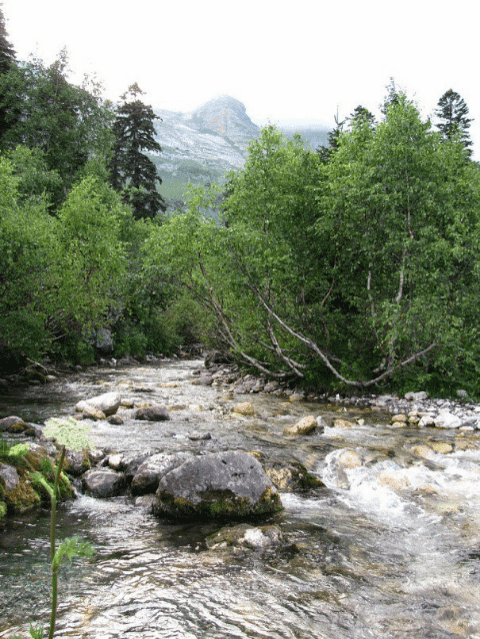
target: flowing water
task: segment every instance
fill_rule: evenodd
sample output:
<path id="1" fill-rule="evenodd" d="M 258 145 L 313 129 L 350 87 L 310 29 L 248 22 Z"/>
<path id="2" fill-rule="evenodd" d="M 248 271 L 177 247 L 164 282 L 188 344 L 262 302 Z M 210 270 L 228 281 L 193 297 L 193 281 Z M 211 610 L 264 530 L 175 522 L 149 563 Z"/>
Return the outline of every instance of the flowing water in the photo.
<path id="1" fill-rule="evenodd" d="M 88 371 L 44 387 L 34 387 L 20 397 L 0 397 L 0 415 L 15 414 L 37 423 L 49 417 L 70 413 L 78 400 L 116 389 L 136 403 L 165 403 L 172 421 L 156 423 L 133 421 L 124 409 L 125 423 L 120 427 L 97 421 L 91 434 L 98 446 L 121 452 L 148 449 L 170 452 L 238 449 L 262 451 L 267 459 L 302 462 L 327 485 L 304 493 L 281 494 L 285 511 L 268 521 L 279 526 L 288 542 L 279 550 L 228 552 L 208 548 L 204 540 L 223 526 L 219 523 L 179 524 L 158 519 L 125 497 L 99 501 L 84 495 L 60 508 L 58 537 L 78 534 L 93 543 L 97 554 L 90 560 L 78 559 L 61 567 L 57 637 L 100 639 L 247 638 L 480 638 L 480 434 L 390 427 L 385 415 L 303 402 L 291 403 L 272 395 L 233 395 L 227 388 L 193 385 L 193 372 L 202 362 L 179 361 L 153 366 Z M 26 637 L 27 621 L 47 625 L 49 600 L 48 553 L 48 511 L 36 512 L 10 519 L 0 534 L 0 637 L 9 637 L 21 630 Z M 347 428 L 331 427 L 307 437 L 285 437 L 282 430 L 307 414 L 324 415 L 328 425 L 337 415 L 356 424 Z M 230 412 L 232 405 L 251 400 L 257 416 L 243 418 Z M 362 462 L 338 469 L 338 458 L 347 451 L 354 451 Z M 427 459 L 415 453 L 415 446 L 429 444 Z M 209 433 L 212 439 L 189 439 Z"/>

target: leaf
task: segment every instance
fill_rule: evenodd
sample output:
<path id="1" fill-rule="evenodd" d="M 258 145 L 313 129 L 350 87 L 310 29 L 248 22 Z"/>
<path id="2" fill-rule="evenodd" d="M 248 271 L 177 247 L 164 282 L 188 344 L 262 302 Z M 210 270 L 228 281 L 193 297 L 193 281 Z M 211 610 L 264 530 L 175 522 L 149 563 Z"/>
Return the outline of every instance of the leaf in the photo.
<path id="1" fill-rule="evenodd" d="M 72 418 L 58 419 L 60 418 L 53 418 L 47 421 L 43 433 L 44 437 L 49 438 L 54 438 L 60 445 L 64 445 L 66 448 L 79 451 L 83 449 L 93 446 L 92 441 L 87 436 L 91 429 L 91 426 L 87 424 L 81 424 Z"/>
<path id="2" fill-rule="evenodd" d="M 64 559 L 71 561 L 76 557 L 92 557 L 95 551 L 91 544 L 87 542 L 80 541 L 78 536 L 73 537 L 62 540 L 55 553 L 52 563 L 52 571 L 55 572 L 58 568 Z"/>

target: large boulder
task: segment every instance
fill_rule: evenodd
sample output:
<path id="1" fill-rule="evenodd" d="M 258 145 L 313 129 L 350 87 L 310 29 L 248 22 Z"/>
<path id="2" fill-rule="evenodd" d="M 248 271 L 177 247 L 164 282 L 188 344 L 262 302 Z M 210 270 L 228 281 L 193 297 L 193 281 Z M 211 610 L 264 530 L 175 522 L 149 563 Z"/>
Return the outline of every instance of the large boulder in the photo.
<path id="1" fill-rule="evenodd" d="M 206 519 L 216 518 L 237 519 L 252 516 L 270 514 L 281 510 L 282 506 L 278 492 L 264 471 L 260 463 L 252 456 L 242 451 L 229 451 L 194 457 L 166 474 L 160 481 L 153 509 L 156 515 L 184 519 Z"/>
<path id="2" fill-rule="evenodd" d="M 101 412 L 106 416 L 108 416 L 116 413 L 121 404 L 121 394 L 114 392 L 109 392 L 77 403 L 76 408 L 77 412 L 87 413 L 90 406 Z"/>
<path id="3" fill-rule="evenodd" d="M 184 453 L 170 455 L 161 453 L 153 456 L 143 462 L 139 467 L 131 483 L 131 491 L 133 495 L 141 495 L 149 493 L 153 493 L 157 490 L 160 481 L 162 477 L 175 468 L 184 463 L 187 459 L 191 458 L 191 455 Z"/>

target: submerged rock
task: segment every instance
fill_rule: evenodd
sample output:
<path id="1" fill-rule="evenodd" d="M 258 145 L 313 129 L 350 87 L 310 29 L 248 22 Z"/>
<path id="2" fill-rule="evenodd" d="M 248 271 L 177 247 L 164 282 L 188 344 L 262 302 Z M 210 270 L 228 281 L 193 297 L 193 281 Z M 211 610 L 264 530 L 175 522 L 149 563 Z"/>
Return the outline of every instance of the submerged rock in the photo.
<path id="1" fill-rule="evenodd" d="M 157 421 L 166 421 L 170 420 L 170 416 L 168 412 L 166 407 L 162 405 L 155 405 L 147 407 L 139 408 L 136 412 L 134 417 L 136 420 Z"/>
<path id="2" fill-rule="evenodd" d="M 247 524 L 240 524 L 236 526 L 224 528 L 207 539 L 206 542 L 207 548 L 214 550 L 220 550 L 230 548 L 242 548 L 259 551 L 271 548 L 279 547 L 285 543 L 283 534 L 278 526 L 271 525 L 267 526 L 257 527 Z"/>
<path id="3" fill-rule="evenodd" d="M 277 491 L 259 463 L 254 457 L 242 451 L 230 451 L 194 457 L 168 473 L 161 479 L 156 495 L 154 511 L 157 515 L 185 519 L 225 518 L 236 519 L 251 516 L 270 514 L 281 510 L 282 505 Z"/>
<path id="4" fill-rule="evenodd" d="M 265 471 L 267 475 L 278 490 L 282 492 L 287 492 L 304 491 L 313 488 L 320 488 L 326 485 L 317 477 L 308 472 L 304 465 L 298 462 L 294 462 L 287 464 L 280 462 L 271 462 L 264 465 Z"/>

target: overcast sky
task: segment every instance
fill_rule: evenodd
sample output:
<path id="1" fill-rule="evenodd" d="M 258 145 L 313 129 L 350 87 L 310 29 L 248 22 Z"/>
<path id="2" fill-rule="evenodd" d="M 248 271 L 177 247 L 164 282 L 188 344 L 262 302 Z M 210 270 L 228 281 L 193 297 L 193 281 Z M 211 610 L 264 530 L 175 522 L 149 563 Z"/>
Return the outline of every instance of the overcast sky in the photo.
<path id="1" fill-rule="evenodd" d="M 2 0 L 7 32 L 19 59 L 26 59 L 30 53 L 36 53 L 49 65 L 64 46 L 68 48 L 72 70 L 80 74 L 95 71 L 103 81 L 106 95 L 115 101 L 135 80 L 146 93 L 144 101 L 155 107 L 189 112 L 219 94 L 228 94 L 242 101 L 256 124 L 322 121 L 331 125 L 338 106 L 340 117 L 348 115 L 359 103 L 377 113 L 391 76 L 418 103 L 424 116 L 432 113 L 441 95 L 451 87 L 463 97 L 476 121 L 470 129 L 473 141 L 480 146 L 480 87 L 479 74 L 477 0 L 406 0 L 396 3 L 385 0 L 347 0 L 337 3 L 318 0 L 298 0 L 289 3 L 276 0 L 244 0 L 237 2 L 222 0 L 137 0 L 130 2 L 114 0 Z"/>

